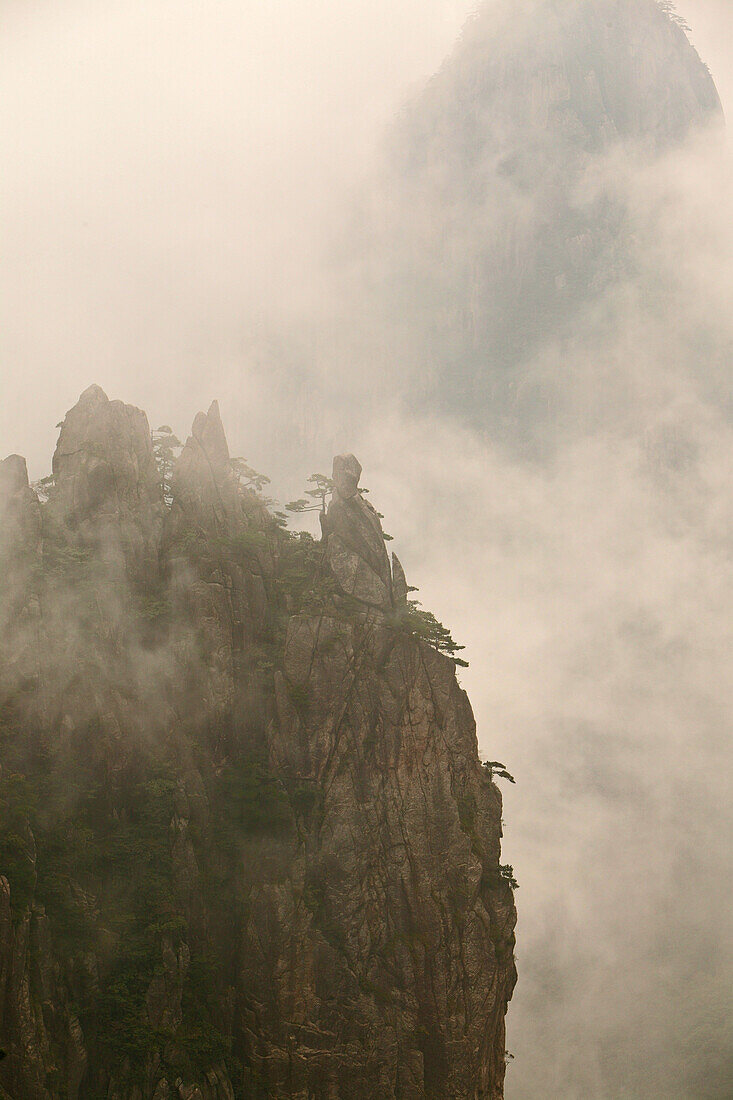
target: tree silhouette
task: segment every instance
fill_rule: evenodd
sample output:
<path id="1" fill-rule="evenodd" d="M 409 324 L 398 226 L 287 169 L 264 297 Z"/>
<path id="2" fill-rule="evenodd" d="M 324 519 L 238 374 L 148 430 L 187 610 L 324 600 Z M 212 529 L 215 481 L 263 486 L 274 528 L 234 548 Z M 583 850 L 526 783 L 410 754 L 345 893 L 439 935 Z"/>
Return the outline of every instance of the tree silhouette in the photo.
<path id="1" fill-rule="evenodd" d="M 505 778 L 513 784 L 517 783 L 515 779 L 509 772 L 503 763 L 496 761 L 485 761 L 482 766 L 489 772 L 489 777 L 493 780 L 494 777 Z"/>
<path id="2" fill-rule="evenodd" d="M 431 612 L 424 610 L 418 600 L 407 600 L 407 623 L 412 633 L 424 639 L 434 648 L 448 656 L 459 667 L 467 668 L 469 663 L 456 655 L 466 647 L 456 643 L 449 630 Z M 407 591 L 417 591 L 411 586 Z"/>
<path id="3" fill-rule="evenodd" d="M 247 460 L 241 457 L 235 457 L 230 460 L 232 470 L 236 479 L 239 488 L 244 491 L 251 490 L 257 493 L 261 492 L 265 485 L 270 484 L 270 479 L 265 475 L 259 473 L 248 464 Z"/>
<path id="4" fill-rule="evenodd" d="M 163 425 L 151 433 L 151 437 L 154 455 L 165 504 L 170 507 L 172 502 L 171 477 L 174 465 L 182 446 L 179 440 L 168 425 Z"/>
<path id="5" fill-rule="evenodd" d="M 327 499 L 333 495 L 334 484 L 332 479 L 323 474 L 315 473 L 308 478 L 308 482 L 314 488 L 305 490 L 306 496 L 312 499 L 301 498 L 285 505 L 286 510 L 293 513 L 302 513 L 314 511 L 318 511 L 322 514 L 326 513 Z"/>

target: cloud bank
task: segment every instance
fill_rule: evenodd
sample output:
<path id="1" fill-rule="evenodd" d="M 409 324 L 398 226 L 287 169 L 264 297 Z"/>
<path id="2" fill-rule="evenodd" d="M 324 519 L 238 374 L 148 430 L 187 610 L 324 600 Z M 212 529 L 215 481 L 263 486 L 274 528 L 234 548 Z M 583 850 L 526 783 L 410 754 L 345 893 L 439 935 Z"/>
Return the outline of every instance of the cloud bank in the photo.
<path id="1" fill-rule="evenodd" d="M 364 249 L 363 191 L 370 192 L 385 126 L 448 53 L 469 4 L 334 4 L 218 5 L 131 4 L 122 9 L 81 1 L 65 6 L 11 4 L 5 13 L 4 172 L 3 359 L 2 451 L 27 453 L 33 477 L 46 473 L 53 441 L 47 431 L 92 379 L 184 434 L 196 409 L 219 397 L 232 448 L 274 477 L 277 494 L 289 500 L 312 469 L 327 467 L 334 450 L 353 450 L 419 596 L 468 648 L 464 683 L 473 701 L 485 755 L 506 761 L 519 783 L 507 793 L 505 854 L 519 878 L 518 985 L 509 1018 L 509 1100 L 628 1097 L 721 1100 L 730 1094 L 730 870 L 731 515 L 730 291 L 733 284 L 730 151 L 719 135 L 703 135 L 654 159 L 612 148 L 591 162 L 577 183 L 586 197 L 613 196 L 628 216 L 624 270 L 577 310 L 571 332 L 537 341 L 519 366 L 524 392 L 553 393 L 552 408 L 508 408 L 509 429 L 488 433 L 414 397 L 428 349 L 424 331 L 397 323 L 374 290 L 409 260 L 399 239 L 379 254 Z M 724 107 L 732 101 L 729 5 L 706 0 L 678 4 L 718 81 Z M 437 212 L 429 200 L 416 247 L 431 248 Z M 542 448 L 516 446 L 542 423 Z"/>

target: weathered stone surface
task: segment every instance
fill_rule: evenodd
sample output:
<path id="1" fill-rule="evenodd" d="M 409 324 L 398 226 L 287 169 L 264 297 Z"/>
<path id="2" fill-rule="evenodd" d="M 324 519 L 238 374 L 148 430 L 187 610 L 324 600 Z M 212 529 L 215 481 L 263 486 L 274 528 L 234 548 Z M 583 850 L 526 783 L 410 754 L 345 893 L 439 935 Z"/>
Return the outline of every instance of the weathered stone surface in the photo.
<path id="1" fill-rule="evenodd" d="M 343 592 L 367 605 L 389 611 L 393 605 L 391 572 L 381 524 L 375 509 L 357 490 L 362 467 L 352 454 L 336 456 L 333 465 L 334 492 L 328 511 L 325 527 L 328 561 Z"/>
<path id="2" fill-rule="evenodd" d="M 39 588 L 39 574 L 41 559 L 41 512 L 37 498 L 29 486 L 25 460 L 16 454 L 0 462 L 0 574 L 2 581 L 0 588 L 0 698 L 25 680 L 33 679 L 38 674 Z"/>
<path id="3" fill-rule="evenodd" d="M 194 515 L 198 523 L 208 530 L 226 532 L 241 512 L 241 503 L 238 498 L 235 480 L 231 470 L 229 453 L 217 402 L 213 401 L 207 414 L 199 411 L 193 422 L 192 431 L 176 464 L 173 477 L 174 501 L 173 520 L 181 513 Z"/>
<path id="4" fill-rule="evenodd" d="M 146 999 L 147 1014 L 150 1025 L 155 1029 L 173 1031 L 180 1025 L 182 1017 L 181 1004 L 184 984 L 190 961 L 190 952 L 185 942 L 175 951 L 169 939 L 164 937 L 161 945 L 162 973 L 155 976 L 148 989 Z"/>
<path id="5" fill-rule="evenodd" d="M 343 1097 L 501 1096 L 504 1067 L 504 1014 L 515 980 L 513 953 L 514 908 L 511 891 L 498 872 L 502 798 L 478 762 L 474 720 L 465 694 L 457 686 L 452 662 L 413 639 L 394 639 L 386 659 L 375 659 L 382 646 L 381 629 L 368 621 L 354 627 L 328 619 L 291 620 L 271 750 L 276 768 L 323 793 L 316 833 L 306 847 L 302 906 L 293 906 L 291 891 L 271 897 L 258 918 L 256 940 L 264 935 L 276 957 L 262 1015 L 254 1029 L 260 1035 L 273 1002 L 297 987 L 300 1000 L 290 1004 L 291 1053 L 299 1056 L 299 1080 L 304 1096 L 328 1088 Z M 261 1067 L 274 1096 L 287 1096 L 286 1060 L 273 1054 Z M 286 683 L 296 686 L 300 705 L 293 705 Z M 344 1050 L 349 1048 L 349 1067 L 343 1070 Z"/>
<path id="6" fill-rule="evenodd" d="M 99 386 L 93 385 L 86 390 L 65 417 L 53 459 L 54 488 L 52 496 L 53 512 L 76 542 L 92 550 L 113 570 L 125 570 L 136 581 L 155 571 L 163 512 L 161 486 L 155 463 L 148 420 L 142 410 L 118 400 L 110 401 Z"/>
<path id="7" fill-rule="evenodd" d="M 355 496 L 357 492 L 362 471 L 362 466 L 353 454 L 343 454 L 334 457 L 333 464 L 333 480 L 335 489 L 342 500 L 348 500 Z"/>
<path id="8" fill-rule="evenodd" d="M 201 673 L 200 685 L 214 708 L 220 711 L 233 707 L 235 690 L 235 666 L 263 629 L 267 613 L 267 581 L 274 571 L 271 518 L 255 494 L 240 489 L 233 471 L 217 402 L 213 401 L 207 413 L 199 412 L 174 470 L 172 480 L 172 502 L 164 537 L 164 551 L 169 562 L 172 598 L 177 615 L 190 628 L 179 635 L 185 650 L 181 658 L 190 662 L 194 656 Z"/>
<path id="9" fill-rule="evenodd" d="M 361 469 L 353 455 L 337 456 L 324 547 L 283 534 L 260 502 L 236 484 L 217 405 L 197 417 L 173 477 L 172 502 L 161 526 L 140 477 L 148 445 L 142 415 L 92 388 L 67 418 L 56 460 L 58 483 L 48 503 L 39 504 L 17 457 L 0 467 L 1 538 L 23 594 L 9 622 L 8 642 L 16 644 L 29 598 L 40 605 L 35 678 L 16 679 L 13 698 L 17 737 L 2 729 L 14 769 L 33 777 L 37 754 L 54 776 L 59 825 L 42 844 L 29 827 L 29 810 L 16 808 L 9 844 L 0 819 L 0 850 L 24 868 L 22 903 L 0 877 L 0 1042 L 10 1053 L 0 1064 L 0 1087 L 14 1100 L 227 1100 L 256 1095 L 276 1100 L 412 1100 L 502 1097 L 505 1010 L 514 984 L 512 892 L 498 871 L 502 799 L 478 759 L 473 717 L 451 661 L 411 634 L 403 617 L 387 614 L 407 598 L 407 586 L 398 559 L 390 569 L 378 515 L 357 490 Z M 95 1006 L 108 1003 L 121 1017 L 128 1047 L 110 1046 L 95 1029 Z M 54 866 L 47 916 L 49 846 L 59 857 L 57 836 L 80 856 Z M 100 424 L 112 425 L 102 453 Z"/>
<path id="10" fill-rule="evenodd" d="M 17 455 L 12 455 L 0 462 L 0 567 L 2 571 L 3 583 L 0 597 L 4 615 L 8 616 L 26 604 L 33 590 L 37 588 L 38 578 L 34 576 L 39 564 L 41 548 L 41 513 L 38 501 L 29 485 L 25 459 Z"/>
<path id="11" fill-rule="evenodd" d="M 403 605 L 407 602 L 408 592 L 409 590 L 404 570 L 400 561 L 396 554 L 392 552 L 392 569 L 393 597 L 395 606 Z"/>
<path id="12" fill-rule="evenodd" d="M 2 1066 L 2 1083 L 14 1100 L 56 1100 L 47 1082 L 55 1061 L 55 1039 L 65 1040 L 64 1029 L 73 1045 L 74 1040 L 69 1028 L 73 1014 L 67 1009 L 65 991 L 57 982 L 55 962 L 52 957 L 45 916 L 42 910 L 26 912 L 20 920 L 13 921 L 12 900 L 8 879 L 0 874 L 0 1044 L 7 1054 Z M 73 1097 L 78 1073 L 80 1053 L 74 1050 L 67 1079 L 59 1081 Z"/>

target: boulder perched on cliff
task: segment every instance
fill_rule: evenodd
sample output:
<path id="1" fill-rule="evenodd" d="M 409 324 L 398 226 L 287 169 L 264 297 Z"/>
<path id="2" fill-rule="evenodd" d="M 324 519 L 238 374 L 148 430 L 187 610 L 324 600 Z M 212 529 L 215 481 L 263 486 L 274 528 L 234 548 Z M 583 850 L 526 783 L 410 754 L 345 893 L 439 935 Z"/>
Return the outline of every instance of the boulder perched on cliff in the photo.
<path id="1" fill-rule="evenodd" d="M 328 562 L 343 592 L 368 606 L 388 611 L 393 605 L 391 572 L 381 524 L 375 509 L 360 493 L 359 484 L 362 468 L 353 454 L 335 456 L 333 463 L 333 496 L 328 509 L 325 530 Z"/>

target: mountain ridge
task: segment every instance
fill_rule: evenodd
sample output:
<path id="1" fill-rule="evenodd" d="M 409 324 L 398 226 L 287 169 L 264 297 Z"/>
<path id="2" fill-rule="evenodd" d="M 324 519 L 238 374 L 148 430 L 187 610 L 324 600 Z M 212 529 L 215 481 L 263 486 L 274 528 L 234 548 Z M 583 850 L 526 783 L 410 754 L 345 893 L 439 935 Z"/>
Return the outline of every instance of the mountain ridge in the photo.
<path id="1" fill-rule="evenodd" d="M 285 531 L 254 492 L 239 486 L 216 404 L 198 416 L 172 470 L 168 503 L 144 413 L 90 387 L 63 421 L 46 502 L 38 501 L 17 455 L 0 464 L 2 595 L 0 833 L 0 1006 L 0 1085 L 13 1100 L 136 1100 L 325 1097 L 502 1097 L 505 1061 L 504 1017 L 515 980 L 511 872 L 500 866 L 501 794 L 478 756 L 475 722 L 450 657 L 419 635 L 400 566 L 390 567 L 378 515 L 358 490 L 361 470 L 353 456 L 337 456 L 323 542 Z"/>
<path id="2" fill-rule="evenodd" d="M 529 0 L 484 5 L 467 25 L 457 46 L 438 71 L 401 111 L 389 136 L 382 178 L 371 199 L 360 244 L 369 256 L 365 280 L 390 342 L 400 347 L 408 369 L 410 406 L 450 414 L 511 446 L 542 450 L 554 427 L 577 428 L 587 414 L 574 401 L 572 377 L 545 369 L 542 356 L 561 357 L 581 332 L 597 329 L 628 286 L 645 285 L 637 250 L 649 245 L 634 205 L 633 180 L 705 131 L 723 126 L 723 112 L 714 81 L 674 14 L 652 0 Z M 374 354 L 389 363 L 389 346 Z"/>

